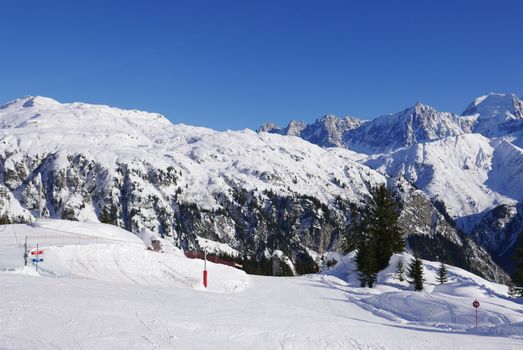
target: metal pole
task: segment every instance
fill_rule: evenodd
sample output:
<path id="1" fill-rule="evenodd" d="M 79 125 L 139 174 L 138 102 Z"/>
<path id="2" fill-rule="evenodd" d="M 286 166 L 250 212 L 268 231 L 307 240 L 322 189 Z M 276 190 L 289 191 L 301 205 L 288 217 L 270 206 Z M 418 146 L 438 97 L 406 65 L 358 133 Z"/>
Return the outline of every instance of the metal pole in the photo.
<path id="1" fill-rule="evenodd" d="M 476 329 L 478 325 L 478 308 L 475 308 L 476 312 Z"/>
<path id="2" fill-rule="evenodd" d="M 41 199 L 43 191 L 43 185 L 42 176 L 40 172 L 40 185 L 39 202 L 39 218 L 43 217 L 42 216 L 42 206 Z"/>

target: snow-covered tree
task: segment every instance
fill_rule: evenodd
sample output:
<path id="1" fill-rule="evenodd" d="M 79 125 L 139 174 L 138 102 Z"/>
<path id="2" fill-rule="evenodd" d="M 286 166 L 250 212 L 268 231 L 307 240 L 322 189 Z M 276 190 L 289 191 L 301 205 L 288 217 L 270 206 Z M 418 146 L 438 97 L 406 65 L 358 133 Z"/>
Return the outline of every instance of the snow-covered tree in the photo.
<path id="1" fill-rule="evenodd" d="M 396 270 L 394 276 L 397 279 L 401 282 L 405 281 L 405 269 L 403 261 L 403 259 L 399 259 L 396 265 Z"/>

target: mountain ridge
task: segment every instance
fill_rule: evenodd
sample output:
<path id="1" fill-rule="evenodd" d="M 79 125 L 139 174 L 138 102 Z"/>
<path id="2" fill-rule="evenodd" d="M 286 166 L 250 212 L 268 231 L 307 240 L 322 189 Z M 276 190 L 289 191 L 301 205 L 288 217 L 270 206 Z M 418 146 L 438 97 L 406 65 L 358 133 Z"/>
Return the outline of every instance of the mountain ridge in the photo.
<path id="1" fill-rule="evenodd" d="M 298 273 L 313 272 L 315 254 L 338 249 L 351 218 L 349 206 L 362 207 L 373 186 L 386 182 L 389 175 L 373 170 L 365 164 L 366 156 L 340 147 L 321 147 L 300 138 L 248 130 L 220 132 L 204 128 L 172 123 L 159 114 L 77 103 L 61 104 L 53 100 L 38 97 L 19 100 L 0 109 L 0 197 L 9 203 L 11 219 L 30 221 L 38 215 L 85 221 L 98 221 L 107 216 L 112 223 L 134 232 L 149 230 L 171 238 L 177 245 L 186 249 L 200 249 L 201 238 L 224 243 L 256 263 L 252 271 L 273 274 L 280 270 L 272 252 L 282 251 L 296 267 Z M 491 262 L 487 253 L 480 253 L 480 248 L 456 241 L 456 233 L 440 219 L 432 226 L 426 224 L 427 216 L 408 234 L 420 236 L 416 244 L 435 237 L 424 233 L 439 232 L 437 236 L 441 249 L 452 244 L 463 266 L 469 268 L 473 257 L 480 256 L 478 266 L 488 266 Z M 506 282 L 506 275 L 498 268 L 487 270 L 482 271 L 492 279 Z M 337 126 L 335 117 L 327 116 L 319 120 L 321 126 Z M 421 202 L 427 213 L 438 212 L 428 198 Z M 434 113 L 429 107 L 418 104 L 411 113 Z M 3 206 L 0 215 L 7 213 Z M 321 139 L 326 134 L 316 133 Z"/>

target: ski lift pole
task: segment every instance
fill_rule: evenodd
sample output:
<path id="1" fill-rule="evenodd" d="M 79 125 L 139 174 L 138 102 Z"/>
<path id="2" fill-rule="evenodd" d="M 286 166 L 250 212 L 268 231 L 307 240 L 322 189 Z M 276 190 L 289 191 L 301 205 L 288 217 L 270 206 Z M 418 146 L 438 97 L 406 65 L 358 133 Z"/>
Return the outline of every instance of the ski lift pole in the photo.
<path id="1" fill-rule="evenodd" d="M 206 256 L 207 254 L 205 250 L 204 251 L 204 262 L 203 279 L 203 284 L 206 289 L 207 287 L 207 279 L 208 275 L 206 267 L 206 260 L 207 262 Z"/>

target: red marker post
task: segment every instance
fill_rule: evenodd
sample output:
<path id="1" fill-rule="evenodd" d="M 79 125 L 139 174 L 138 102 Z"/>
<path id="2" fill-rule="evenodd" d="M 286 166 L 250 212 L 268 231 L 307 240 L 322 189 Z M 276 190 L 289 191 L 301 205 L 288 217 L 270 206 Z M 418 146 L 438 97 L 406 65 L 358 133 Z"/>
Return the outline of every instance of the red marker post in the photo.
<path id="1" fill-rule="evenodd" d="M 474 304 L 472 304 L 475 309 L 476 316 L 475 318 L 476 328 L 478 325 L 478 309 L 480 305 L 479 301 L 477 299 L 472 303 Z"/>
<path id="2" fill-rule="evenodd" d="M 204 250 L 204 262 L 203 279 L 203 284 L 206 289 L 207 287 L 207 275 L 208 277 L 206 266 L 206 253 Z"/>

